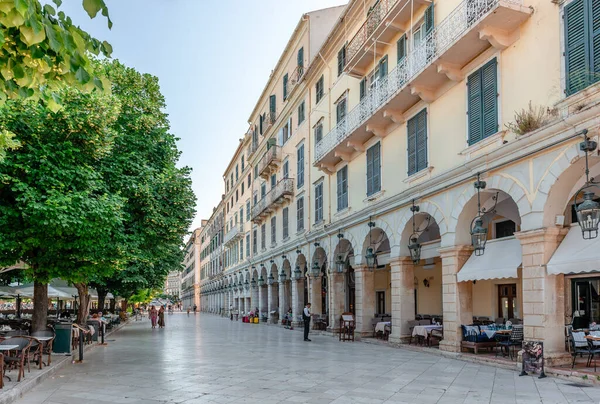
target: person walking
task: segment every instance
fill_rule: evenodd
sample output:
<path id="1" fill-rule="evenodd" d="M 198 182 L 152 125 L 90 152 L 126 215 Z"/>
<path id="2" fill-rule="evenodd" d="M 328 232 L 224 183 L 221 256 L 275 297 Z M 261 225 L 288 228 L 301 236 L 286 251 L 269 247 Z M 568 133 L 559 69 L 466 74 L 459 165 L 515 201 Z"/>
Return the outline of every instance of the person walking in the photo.
<path id="1" fill-rule="evenodd" d="M 304 341 L 312 341 L 308 338 L 310 327 L 311 314 L 310 312 L 311 304 L 307 303 L 303 311 L 302 318 L 303 316 L 304 326 Z"/>
<path id="2" fill-rule="evenodd" d="M 153 329 L 156 328 L 158 314 L 154 306 L 151 306 L 150 312 L 149 313 L 149 317 L 151 321 L 152 327 Z"/>
<path id="3" fill-rule="evenodd" d="M 197 305 L 195 304 L 194 303 L 193 310 L 194 314 L 196 314 L 197 309 Z"/>
<path id="4" fill-rule="evenodd" d="M 230 315 L 230 320 L 233 321 L 233 306 L 234 305 L 230 304 L 230 309 L 229 307 Z"/>
<path id="5" fill-rule="evenodd" d="M 165 325 L 165 321 L 164 317 L 165 311 L 163 306 L 161 306 L 158 312 L 158 324 L 159 328 L 164 328 Z"/>

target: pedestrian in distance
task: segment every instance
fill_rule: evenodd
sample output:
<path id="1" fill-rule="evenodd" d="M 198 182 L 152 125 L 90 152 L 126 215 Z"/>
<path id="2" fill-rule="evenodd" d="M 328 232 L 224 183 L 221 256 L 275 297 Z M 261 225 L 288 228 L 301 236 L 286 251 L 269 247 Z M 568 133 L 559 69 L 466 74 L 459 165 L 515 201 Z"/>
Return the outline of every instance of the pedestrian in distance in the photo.
<path id="1" fill-rule="evenodd" d="M 233 305 L 230 305 L 229 312 L 230 310 L 230 320 L 233 321 Z"/>
<path id="2" fill-rule="evenodd" d="M 194 304 L 193 309 L 194 314 L 196 314 L 197 310 L 197 306 L 198 305 Z"/>
<path id="3" fill-rule="evenodd" d="M 311 314 L 310 312 L 311 304 L 307 303 L 303 311 L 302 318 L 303 316 L 304 326 L 304 341 L 312 341 L 308 338 L 310 327 Z"/>
<path id="4" fill-rule="evenodd" d="M 150 312 L 149 313 L 149 317 L 151 321 L 152 327 L 153 329 L 156 328 L 157 322 L 158 314 L 154 306 L 151 306 Z"/>
<path id="5" fill-rule="evenodd" d="M 164 317 L 165 311 L 163 306 L 161 306 L 158 312 L 158 324 L 159 328 L 164 328 L 165 324 L 165 319 Z"/>

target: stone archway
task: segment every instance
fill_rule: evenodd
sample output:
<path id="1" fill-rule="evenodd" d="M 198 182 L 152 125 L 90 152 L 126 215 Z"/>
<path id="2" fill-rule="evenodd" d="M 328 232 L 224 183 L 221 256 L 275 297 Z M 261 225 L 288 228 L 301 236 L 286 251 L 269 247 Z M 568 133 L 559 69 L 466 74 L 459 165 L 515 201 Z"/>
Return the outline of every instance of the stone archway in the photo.
<path id="1" fill-rule="evenodd" d="M 291 280 L 292 271 L 290 261 L 286 258 L 284 258 L 281 265 L 281 269 L 279 273 L 279 301 L 280 313 L 279 320 L 281 324 L 292 307 L 292 285 Z"/>
<path id="2" fill-rule="evenodd" d="M 268 276 L 267 280 L 268 286 L 268 319 L 269 323 L 277 324 L 281 313 L 279 301 L 279 272 L 276 264 L 273 260 L 270 265 L 270 269 L 268 271 Z"/>
<path id="3" fill-rule="evenodd" d="M 354 250 L 352 242 L 344 237 L 340 232 L 330 264 L 329 279 L 330 283 L 329 294 L 329 329 L 335 332 L 339 329 L 339 322 L 341 314 L 345 312 L 356 313 L 356 299 L 354 269 Z M 340 268 L 340 263 L 343 263 L 343 268 Z"/>
<path id="4" fill-rule="evenodd" d="M 315 321 L 327 321 L 329 309 L 328 304 L 328 297 L 329 281 L 327 271 L 327 254 L 325 248 L 318 244 L 315 247 L 312 258 L 312 262 L 310 266 L 307 270 L 310 278 L 309 287 L 309 297 L 311 305 L 311 312 L 315 317 Z"/>

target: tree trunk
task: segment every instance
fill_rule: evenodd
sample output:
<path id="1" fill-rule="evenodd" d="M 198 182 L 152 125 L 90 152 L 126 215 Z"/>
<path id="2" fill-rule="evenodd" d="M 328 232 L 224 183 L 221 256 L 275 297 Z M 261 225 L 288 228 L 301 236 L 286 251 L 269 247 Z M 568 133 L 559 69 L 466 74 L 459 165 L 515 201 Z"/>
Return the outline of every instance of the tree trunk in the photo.
<path id="1" fill-rule="evenodd" d="M 110 299 L 110 303 L 109 308 L 110 312 L 113 313 L 115 312 L 116 299 Z"/>
<path id="2" fill-rule="evenodd" d="M 104 312 L 104 308 L 107 292 L 107 291 L 108 290 L 99 288 L 97 289 L 98 297 L 98 310 L 102 312 Z"/>
<path id="3" fill-rule="evenodd" d="M 78 291 L 79 301 L 79 305 L 77 315 L 77 323 L 81 325 L 86 324 L 87 317 L 89 312 L 89 307 L 91 300 L 89 294 L 88 285 L 84 283 L 74 283 L 74 285 Z"/>
<path id="4" fill-rule="evenodd" d="M 43 331 L 47 329 L 48 301 L 48 285 L 45 283 L 41 283 L 34 280 L 33 312 L 32 319 L 32 332 L 39 331 Z"/>

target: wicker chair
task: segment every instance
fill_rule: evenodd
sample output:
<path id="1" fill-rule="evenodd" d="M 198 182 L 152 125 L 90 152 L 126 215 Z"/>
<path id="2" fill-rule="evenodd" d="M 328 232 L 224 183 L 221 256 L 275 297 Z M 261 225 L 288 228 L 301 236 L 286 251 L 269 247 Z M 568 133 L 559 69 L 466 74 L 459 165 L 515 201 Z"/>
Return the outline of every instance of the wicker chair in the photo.
<path id="1" fill-rule="evenodd" d="M 23 337 L 12 337 L 0 342 L 0 345 L 16 345 L 18 346 L 15 350 L 7 351 L 4 357 L 4 364 L 5 368 L 13 368 L 18 369 L 18 382 L 20 382 L 22 375 L 24 378 L 24 367 L 27 356 L 29 353 L 29 348 L 31 343 L 30 339 Z"/>
<path id="2" fill-rule="evenodd" d="M 51 357 L 53 346 L 53 342 L 55 338 L 55 332 L 51 330 L 46 330 L 42 331 L 39 331 L 32 333 L 31 337 L 49 337 L 52 339 L 45 341 L 41 341 L 42 349 L 41 355 L 48 354 L 48 361 L 47 365 L 49 366 L 51 363 Z M 42 361 L 41 357 L 39 361 Z"/>

